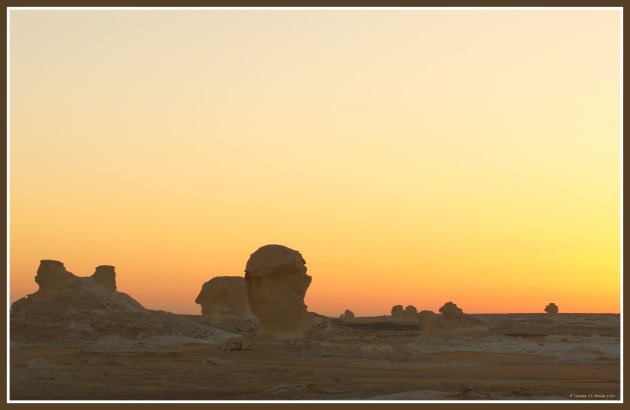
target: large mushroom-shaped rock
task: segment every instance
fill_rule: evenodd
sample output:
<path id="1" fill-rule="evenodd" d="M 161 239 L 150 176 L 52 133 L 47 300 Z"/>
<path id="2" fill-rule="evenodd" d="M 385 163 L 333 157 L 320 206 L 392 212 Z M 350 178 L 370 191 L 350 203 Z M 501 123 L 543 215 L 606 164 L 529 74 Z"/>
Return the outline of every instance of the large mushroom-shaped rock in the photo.
<path id="1" fill-rule="evenodd" d="M 391 315 L 394 317 L 403 317 L 404 313 L 404 309 L 402 305 L 396 305 L 392 307 L 391 311 Z"/>
<path id="2" fill-rule="evenodd" d="M 411 305 L 407 305 L 403 313 L 403 315 L 405 318 L 414 319 L 416 318 L 418 312 L 415 306 Z"/>
<path id="3" fill-rule="evenodd" d="M 558 306 L 554 303 L 549 303 L 544 309 L 546 313 L 553 315 L 558 314 L 559 310 Z"/>
<path id="4" fill-rule="evenodd" d="M 11 306 L 10 312 L 11 340 L 31 344 L 63 343 L 70 346 L 85 346 L 86 342 L 91 342 L 112 336 L 125 339 L 135 339 L 143 337 L 154 337 L 180 336 L 218 340 L 233 335 L 201 324 L 192 319 L 169 313 L 146 309 L 130 296 L 117 290 L 115 268 L 110 265 L 99 265 L 91 276 L 79 277 L 66 270 L 63 263 L 51 260 L 41 260 L 35 279 L 39 286 L 37 291 L 14 302 Z"/>
<path id="5" fill-rule="evenodd" d="M 307 290 L 311 282 L 311 277 L 306 274 L 307 269 L 302 255 L 297 251 L 281 245 L 267 245 L 260 248 L 252 254 L 247 262 L 245 272 L 245 278 L 250 305 L 253 312 L 260 322 L 261 333 L 272 334 L 289 337 L 299 336 L 310 327 L 311 322 L 304 299 Z"/>
<path id="6" fill-rule="evenodd" d="M 254 317 L 249 306 L 247 291 L 247 285 L 245 281 L 242 277 L 230 276 L 222 276 L 214 278 L 203 284 L 202 288 L 194 303 L 201 305 L 202 311 L 205 321 L 212 323 L 216 323 L 228 320 L 247 321 L 253 321 Z"/>

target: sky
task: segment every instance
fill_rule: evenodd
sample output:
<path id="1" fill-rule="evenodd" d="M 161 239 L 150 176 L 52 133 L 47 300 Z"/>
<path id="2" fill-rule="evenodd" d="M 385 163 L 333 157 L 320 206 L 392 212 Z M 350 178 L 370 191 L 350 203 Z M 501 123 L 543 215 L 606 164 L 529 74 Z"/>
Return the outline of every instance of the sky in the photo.
<path id="1" fill-rule="evenodd" d="M 243 276 L 248 256 L 264 244 L 280 244 L 301 251 L 313 280 L 305 298 L 310 311 L 336 317 L 348 308 L 359 316 L 387 315 L 395 304 L 437 311 L 448 300 L 470 313 L 542 312 L 548 302 L 555 302 L 562 312 L 620 312 L 621 9 L 551 10 L 220 10 L 14 10 L 10 11 L 9 146 L 10 298 L 12 302 L 38 289 L 34 279 L 40 259 L 57 259 L 78 276 L 90 276 L 97 265 L 116 265 L 118 288 L 149 308 L 200 315 L 195 299 L 203 283 L 216 276 Z"/>

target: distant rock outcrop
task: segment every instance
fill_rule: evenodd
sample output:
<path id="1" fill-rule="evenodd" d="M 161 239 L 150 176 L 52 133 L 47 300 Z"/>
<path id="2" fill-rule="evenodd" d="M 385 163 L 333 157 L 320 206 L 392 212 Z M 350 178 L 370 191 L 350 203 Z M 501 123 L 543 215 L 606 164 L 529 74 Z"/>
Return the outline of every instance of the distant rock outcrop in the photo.
<path id="1" fill-rule="evenodd" d="M 546 313 L 553 315 L 558 314 L 559 310 L 558 306 L 554 303 L 549 303 L 544 309 Z"/>
<path id="2" fill-rule="evenodd" d="M 348 320 L 350 320 L 354 318 L 355 316 L 353 312 L 349 310 L 345 310 L 344 314 L 342 315 L 343 319 Z"/>
<path id="3" fill-rule="evenodd" d="M 418 316 L 418 322 L 421 328 L 421 336 L 447 336 L 468 335 L 486 331 L 487 327 L 483 326 L 479 320 L 469 315 L 464 314 L 463 310 L 453 303 L 449 301 L 442 306 L 439 310 L 441 315 L 433 315 L 433 312 L 423 311 Z"/>
<path id="4" fill-rule="evenodd" d="M 165 312 L 148 310 L 128 295 L 116 290 L 116 278 L 115 267 L 108 265 L 99 265 L 91 277 L 79 277 L 66 270 L 62 262 L 51 260 L 41 260 L 35 280 L 40 287 L 36 292 L 20 299 L 13 303 L 10 310 L 11 340 L 29 344 L 64 343 L 68 345 L 77 345 L 94 342 L 110 335 L 134 340 L 138 338 L 153 336 L 175 335 L 217 341 L 229 334 L 196 322 L 195 320 Z"/>
<path id="5" fill-rule="evenodd" d="M 110 265 L 101 265 L 96 268 L 96 270 L 92 276 L 92 278 L 95 282 L 99 283 L 104 290 L 112 292 L 116 290 L 116 280 L 115 267 Z"/>
<path id="6" fill-rule="evenodd" d="M 404 309 L 402 305 L 396 305 L 392 307 L 391 311 L 391 315 L 394 317 L 403 317 L 404 313 Z"/>
<path id="7" fill-rule="evenodd" d="M 242 277 L 230 276 L 220 276 L 214 278 L 203 284 L 202 288 L 194 303 L 201 305 L 204 320 L 209 323 L 220 323 L 226 321 L 256 321 L 249 306 L 247 291 L 247 285 L 245 281 Z"/>
<path id="8" fill-rule="evenodd" d="M 297 251 L 281 245 L 267 245 L 260 248 L 252 254 L 246 264 L 245 275 L 250 306 L 261 325 L 261 334 L 272 334 L 277 337 L 284 337 L 289 338 L 301 336 L 311 325 L 311 318 L 304 303 L 304 298 L 312 278 L 306 274 L 307 269 L 302 255 Z"/>
<path id="9" fill-rule="evenodd" d="M 403 313 L 403 316 L 406 318 L 412 319 L 416 319 L 418 312 L 416 307 L 412 305 L 407 305 Z"/>
<path id="10" fill-rule="evenodd" d="M 449 301 L 442 306 L 439 310 L 444 316 L 445 318 L 450 319 L 459 320 L 463 318 L 464 316 L 463 310 L 461 309 L 455 304 Z"/>

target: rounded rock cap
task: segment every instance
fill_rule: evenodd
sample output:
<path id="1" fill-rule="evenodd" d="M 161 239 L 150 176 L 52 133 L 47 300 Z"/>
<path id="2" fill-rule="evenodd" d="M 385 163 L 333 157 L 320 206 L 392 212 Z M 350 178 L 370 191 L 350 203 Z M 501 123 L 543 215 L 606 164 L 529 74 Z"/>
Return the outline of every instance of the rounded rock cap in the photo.
<path id="1" fill-rule="evenodd" d="M 64 265 L 62 262 L 55 260 L 48 260 L 41 260 L 35 276 L 35 281 L 40 287 L 40 289 L 54 287 L 74 277 L 74 275 L 66 270 Z"/>
<path id="2" fill-rule="evenodd" d="M 95 273 L 93 274 L 102 275 L 111 275 L 115 277 L 116 273 L 115 272 L 115 266 L 109 265 L 100 265 L 95 268 Z"/>
<path id="3" fill-rule="evenodd" d="M 260 277 L 272 274 L 285 273 L 300 273 L 305 274 L 307 270 L 305 265 L 305 261 L 299 251 L 294 250 L 282 245 L 273 244 L 267 245 L 260 248 L 251 255 L 246 265 L 245 271 L 247 275 L 254 277 Z"/>
<path id="4" fill-rule="evenodd" d="M 49 266 L 53 265 L 54 266 L 64 267 L 64 266 L 63 262 L 56 260 L 49 259 L 51 260 L 49 260 L 45 259 L 40 261 L 40 266 Z"/>
<path id="5" fill-rule="evenodd" d="M 415 316 L 417 313 L 417 309 L 416 307 L 412 305 L 408 305 L 404 310 L 403 315 L 406 316 Z"/>
<path id="6" fill-rule="evenodd" d="M 111 265 L 100 265 L 96 267 L 95 271 L 91 277 L 98 283 L 102 286 L 110 290 L 116 290 L 116 276 L 115 267 Z"/>
<path id="7" fill-rule="evenodd" d="M 212 294 L 217 295 L 225 295 L 229 294 L 230 290 L 235 291 L 242 290 L 245 295 L 246 291 L 246 282 L 241 276 L 217 276 L 204 283 L 200 292 L 194 302 L 198 304 L 202 304 L 205 296 Z"/>

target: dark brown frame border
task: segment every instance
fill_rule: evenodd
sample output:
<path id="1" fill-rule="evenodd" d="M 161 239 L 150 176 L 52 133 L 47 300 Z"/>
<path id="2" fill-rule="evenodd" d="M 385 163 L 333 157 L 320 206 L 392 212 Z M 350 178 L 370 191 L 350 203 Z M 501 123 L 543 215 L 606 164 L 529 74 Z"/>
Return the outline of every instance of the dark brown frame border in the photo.
<path id="1" fill-rule="evenodd" d="M 7 126 L 6 108 L 7 94 L 7 37 L 7 16 L 9 7 L 208 7 L 290 7 L 385 7 L 572 7 L 624 7 L 623 0 L 588 1 L 584 0 L 410 0 L 379 1 L 375 0 L 292 0 L 240 0 L 236 1 L 222 0 L 185 0 L 181 1 L 167 0 L 25 0 L 6 0 L 2 7 L 2 72 L 4 80 L 1 84 L 5 111 L 1 124 L 3 138 L 0 146 L 1 156 L 2 183 L 4 196 L 0 202 L 4 217 L 0 218 L 4 232 L 7 232 L 6 214 L 7 192 L 7 159 L 6 144 L 8 136 L 6 132 Z M 482 403 L 446 403 L 442 404 L 424 403 L 314 403 L 300 403 L 274 404 L 261 402 L 249 404 L 239 403 L 230 404 L 220 403 L 109 404 L 105 403 L 91 404 L 80 403 L 72 404 L 59 404 L 47 403 L 35 404 L 7 403 L 6 373 L 2 374 L 2 397 L 0 405 L 30 410 L 45 407 L 57 410 L 84 407 L 103 409 L 112 409 L 120 407 L 148 410 L 157 407 L 164 409 L 207 406 L 213 409 L 240 409 L 253 407 L 266 410 L 297 407 L 304 408 L 323 407 L 335 409 L 357 410 L 366 408 L 384 410 L 392 407 L 403 408 L 433 408 L 448 409 L 463 406 L 467 408 L 480 409 L 489 406 L 493 408 L 523 408 L 527 406 L 536 406 L 555 409 L 569 409 L 575 405 L 568 403 L 498 403 L 494 404 Z M 574 403 L 582 408 L 617 407 L 622 404 L 594 403 Z M 7 257 L 6 236 L 2 236 L 2 264 L 6 266 Z M 7 365 L 6 332 L 2 340 L 4 369 Z M 9 301 L 3 305 L 2 318 L 2 328 L 6 330 L 6 315 Z M 6 280 L 2 280 L 0 289 L 6 295 Z M 623 39 L 626 44 L 627 37 L 624 29 Z M 627 294 L 627 282 L 624 286 L 624 294 Z M 627 149 L 627 143 L 624 148 L 624 157 Z M 625 246 L 621 251 L 625 257 Z M 622 395 L 626 397 L 625 387 Z M 626 322 L 622 315 L 623 325 Z M 622 114 L 625 118 L 625 108 Z"/>

